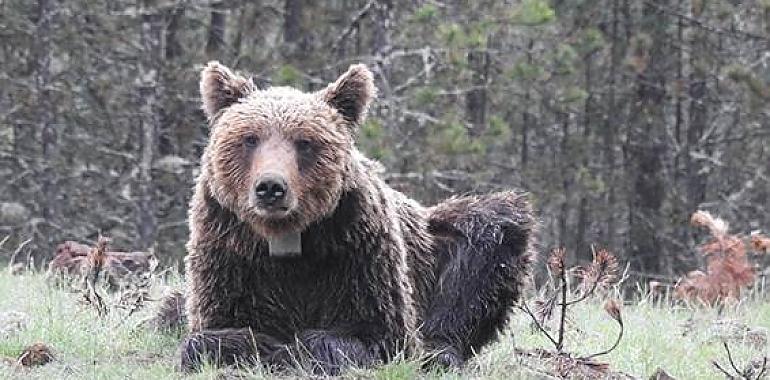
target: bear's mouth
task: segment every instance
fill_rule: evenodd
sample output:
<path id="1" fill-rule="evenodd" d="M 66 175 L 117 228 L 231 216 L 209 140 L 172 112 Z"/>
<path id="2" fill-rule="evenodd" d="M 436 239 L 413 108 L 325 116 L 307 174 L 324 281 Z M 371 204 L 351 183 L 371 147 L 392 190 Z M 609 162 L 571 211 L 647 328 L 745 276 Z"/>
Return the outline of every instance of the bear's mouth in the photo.
<path id="1" fill-rule="evenodd" d="M 277 205 L 269 207 L 262 207 L 255 205 L 248 208 L 248 212 L 250 215 L 249 219 L 264 232 L 270 232 L 269 235 L 277 233 L 290 231 L 295 229 L 299 220 L 300 214 L 296 208 L 291 205 Z"/>
<path id="2" fill-rule="evenodd" d="M 258 209 L 263 210 L 263 212 L 267 213 L 284 214 L 288 213 L 290 211 L 290 207 L 287 205 L 277 205 L 279 206 L 263 207 L 258 207 Z"/>
<path id="3" fill-rule="evenodd" d="M 276 221 L 286 219 L 291 214 L 292 210 L 289 206 L 285 205 L 279 205 L 281 206 L 261 207 L 254 207 L 253 210 L 260 218 L 268 220 Z"/>
<path id="4" fill-rule="evenodd" d="M 281 202 L 271 203 L 260 202 L 250 198 L 250 211 L 261 219 L 270 220 L 282 220 L 288 218 L 293 213 L 297 203 L 295 199 L 286 199 Z"/>

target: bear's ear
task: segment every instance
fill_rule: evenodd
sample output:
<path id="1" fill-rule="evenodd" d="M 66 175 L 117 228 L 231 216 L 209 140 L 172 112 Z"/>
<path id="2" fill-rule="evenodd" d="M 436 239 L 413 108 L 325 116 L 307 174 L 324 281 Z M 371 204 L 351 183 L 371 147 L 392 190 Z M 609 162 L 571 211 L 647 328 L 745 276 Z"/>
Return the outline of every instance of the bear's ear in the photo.
<path id="1" fill-rule="evenodd" d="M 324 101 L 339 112 L 345 119 L 355 124 L 359 124 L 364 121 L 369 106 L 376 94 L 372 72 L 363 64 L 352 65 L 352 66 L 334 82 L 328 85 L 326 89 L 322 91 Z"/>
<path id="2" fill-rule="evenodd" d="M 238 101 L 238 100 L 247 96 L 257 88 L 251 80 L 233 73 L 230 69 L 216 61 L 210 61 L 201 72 L 200 90 L 202 101 L 202 107 L 204 112 L 208 118 L 212 118 L 216 113 Z"/>

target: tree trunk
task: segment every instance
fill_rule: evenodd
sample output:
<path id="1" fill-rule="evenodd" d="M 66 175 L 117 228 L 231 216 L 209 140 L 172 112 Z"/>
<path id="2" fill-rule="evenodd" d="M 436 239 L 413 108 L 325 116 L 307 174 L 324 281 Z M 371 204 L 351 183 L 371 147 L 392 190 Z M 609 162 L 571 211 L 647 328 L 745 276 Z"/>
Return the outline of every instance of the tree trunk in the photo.
<path id="1" fill-rule="evenodd" d="M 242 51 L 244 47 L 243 43 L 245 35 L 252 33 L 259 18 L 262 4 L 260 2 L 255 1 L 251 2 L 246 2 L 239 7 L 239 14 L 236 27 L 236 32 L 232 44 L 233 53 L 237 60 L 241 58 Z"/>
<path id="2" fill-rule="evenodd" d="M 223 2 L 216 2 L 211 5 L 212 9 L 210 22 L 205 50 L 209 59 L 222 59 L 221 55 L 223 54 L 225 43 L 226 21 L 226 12 L 223 8 Z"/>
<path id="3" fill-rule="evenodd" d="M 595 108 L 594 103 L 592 68 L 593 54 L 588 53 L 584 58 L 585 72 L 585 90 L 588 95 L 585 101 L 584 107 L 583 128 L 581 156 L 581 167 L 576 173 L 582 173 L 589 178 L 578 178 L 580 185 L 580 198 L 578 204 L 578 211 L 575 252 L 578 258 L 591 259 L 591 253 L 589 247 L 589 240 L 593 241 L 593 237 L 588 236 L 591 221 L 590 200 L 591 189 L 587 186 L 589 181 L 592 181 L 594 174 L 590 167 L 591 145 L 591 133 L 592 117 Z"/>
<path id="4" fill-rule="evenodd" d="M 661 213 L 665 195 L 662 169 L 665 150 L 664 140 L 665 116 L 664 112 L 665 100 L 665 74 L 669 52 L 666 33 L 667 17 L 660 9 L 668 9 L 668 0 L 652 0 L 644 4 L 641 26 L 641 32 L 650 36 L 650 41 L 640 59 L 648 60 L 637 75 L 636 86 L 636 100 L 632 109 L 630 124 L 628 177 L 631 182 L 629 212 L 630 244 L 629 257 L 641 271 L 649 273 L 661 273 L 662 258 L 665 254 L 660 238 L 663 222 Z"/>
<path id="5" fill-rule="evenodd" d="M 180 56 L 183 51 L 181 44 L 178 37 L 178 33 L 181 21 L 184 15 L 186 9 L 184 4 L 181 4 L 172 9 L 168 12 L 166 21 L 167 25 L 165 32 L 165 60 L 172 60 Z"/>
<path id="6" fill-rule="evenodd" d="M 181 133 L 180 129 L 187 126 L 180 126 L 175 117 L 174 101 L 173 97 L 163 97 L 161 109 L 161 119 L 160 128 L 158 132 L 158 154 L 161 156 L 173 154 L 180 155 L 184 144 L 179 137 Z M 183 49 L 179 39 L 178 33 L 180 28 L 180 24 L 185 12 L 185 5 L 183 4 L 175 7 L 164 12 L 164 20 L 165 26 L 164 36 L 165 48 L 162 61 L 162 65 L 168 67 L 173 67 L 177 64 L 176 59 L 182 55 Z M 173 83 L 176 74 L 173 70 L 165 71 L 165 74 L 171 78 L 164 78 L 163 81 L 169 83 Z"/>
<path id="7" fill-rule="evenodd" d="M 709 104 L 707 96 L 707 82 L 708 64 L 706 55 L 708 51 L 708 32 L 699 26 L 695 26 L 692 33 L 690 60 L 691 74 L 690 72 L 688 93 L 690 98 L 689 113 L 689 125 L 686 135 L 685 166 L 687 179 L 686 188 L 686 208 L 683 222 L 687 220 L 690 214 L 695 211 L 705 199 L 705 194 L 707 176 L 703 171 L 703 164 L 694 159 L 692 155 L 702 149 L 700 140 L 707 128 L 709 117 Z"/>
<path id="8" fill-rule="evenodd" d="M 384 58 L 389 56 L 393 48 L 392 40 L 393 28 L 393 0 L 379 0 L 374 4 L 373 13 L 374 28 L 372 38 L 372 55 L 377 58 L 375 72 L 380 76 L 380 98 L 383 104 L 381 117 L 386 120 L 387 125 L 393 125 L 397 124 L 395 111 L 392 104 L 392 90 L 390 85 L 391 75 L 391 70 L 390 61 Z"/>
<path id="9" fill-rule="evenodd" d="M 557 123 L 561 126 L 562 132 L 560 147 L 560 156 L 564 163 L 561 167 L 562 187 L 562 197 L 559 216 L 559 242 L 561 247 L 565 247 L 570 246 L 572 239 L 568 229 L 569 221 L 569 212 L 570 196 L 572 189 L 572 182 L 568 173 L 571 171 L 571 167 L 569 157 L 567 157 L 569 146 L 569 115 L 564 112 L 560 112 L 556 115 Z M 575 254 L 575 250 L 568 250 L 569 258 L 569 262 L 574 262 Z"/>
<path id="10" fill-rule="evenodd" d="M 465 101 L 466 105 L 466 116 L 471 127 L 470 132 L 470 136 L 478 136 L 482 135 L 486 127 L 487 99 L 487 79 L 489 72 L 490 58 L 486 48 L 480 47 L 467 53 L 468 66 L 471 73 L 471 84 L 472 88 L 467 92 Z"/>
<path id="11" fill-rule="evenodd" d="M 160 116 L 158 108 L 159 100 L 158 94 L 162 92 L 161 77 L 159 72 L 162 53 L 163 15 L 153 7 L 154 0 L 145 0 L 141 20 L 141 39 L 142 53 L 137 81 L 137 90 L 140 110 L 139 121 L 139 132 L 141 143 L 139 155 L 139 175 L 137 188 L 136 213 L 136 222 L 139 242 L 138 247 L 145 249 L 152 247 L 156 239 L 157 229 L 157 222 L 155 211 L 154 189 L 152 179 L 152 169 L 155 153 L 155 146 L 160 125 Z"/>
<path id="12" fill-rule="evenodd" d="M 521 134 L 520 157 L 521 169 L 526 170 L 529 159 L 529 130 L 530 126 L 534 121 L 534 117 L 530 111 L 531 91 L 531 86 L 526 86 L 524 97 L 524 103 L 522 106 L 522 129 Z M 530 67 L 533 63 L 532 51 L 534 46 L 534 40 L 530 40 L 527 45 L 527 51 L 526 53 L 527 63 Z"/>
<path id="13" fill-rule="evenodd" d="M 41 134 L 40 139 L 42 155 L 41 169 L 41 188 L 45 202 L 41 208 L 41 214 L 46 221 L 50 221 L 58 214 L 57 209 L 59 208 L 56 201 L 55 173 L 54 169 L 58 135 L 55 125 L 55 106 L 53 102 L 51 91 L 51 73 L 50 69 L 52 58 L 51 33 L 52 29 L 51 25 L 54 14 L 54 0 L 38 0 L 37 21 L 35 36 L 35 59 L 36 67 L 34 71 L 35 88 L 38 97 L 39 109 L 38 115 Z"/>
<path id="14" fill-rule="evenodd" d="M 284 40 L 284 58 L 292 63 L 300 63 L 305 55 L 307 47 L 305 41 L 305 36 L 304 19 L 303 15 L 306 3 L 306 0 L 286 0 L 284 10 L 283 36 Z"/>
<path id="15" fill-rule="evenodd" d="M 607 189 L 605 196 L 606 210 L 602 241 L 612 251 L 619 251 L 616 245 L 615 237 L 617 228 L 615 219 L 617 198 L 616 193 L 616 161 L 615 148 L 617 144 L 616 132 L 619 125 L 619 105 L 616 98 L 617 88 L 617 69 L 625 52 L 621 45 L 622 41 L 619 32 L 619 5 L 617 0 L 610 0 L 612 9 L 610 64 L 608 78 L 608 90 L 603 130 L 603 152 L 605 168 L 605 185 Z"/>

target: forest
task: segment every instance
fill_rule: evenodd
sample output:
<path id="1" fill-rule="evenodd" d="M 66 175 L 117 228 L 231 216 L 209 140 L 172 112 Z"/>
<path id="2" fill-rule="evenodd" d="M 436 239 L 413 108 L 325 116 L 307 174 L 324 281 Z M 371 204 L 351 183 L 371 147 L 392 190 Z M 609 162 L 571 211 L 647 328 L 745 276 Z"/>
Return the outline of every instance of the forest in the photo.
<path id="1" fill-rule="evenodd" d="M 0 181 L 0 232 L 14 247 L 29 240 L 15 259 L 41 266 L 52 257 L 54 246 L 67 239 L 93 243 L 101 233 L 126 250 L 152 250 L 166 264 L 181 261 L 187 234 L 187 207 L 208 131 L 198 98 L 198 72 L 208 60 L 217 60 L 253 77 L 258 86 L 290 85 L 305 90 L 318 90 L 353 63 L 365 63 L 374 71 L 379 95 L 358 137 L 359 148 L 385 165 L 387 183 L 429 205 L 450 195 L 514 188 L 529 192 L 540 220 L 538 237 L 541 248 L 568 247 L 573 260 L 590 260 L 592 246 L 608 249 L 630 264 L 630 273 L 645 278 L 680 274 L 699 264 L 695 249 L 699 236 L 686 224 L 694 211 L 707 210 L 726 219 L 736 231 L 748 233 L 770 229 L 770 66 L 770 3 L 764 0 L 636 0 L 406 1 L 386 0 L 284 1 L 110 0 L 1 0 L 0 5 Z"/>

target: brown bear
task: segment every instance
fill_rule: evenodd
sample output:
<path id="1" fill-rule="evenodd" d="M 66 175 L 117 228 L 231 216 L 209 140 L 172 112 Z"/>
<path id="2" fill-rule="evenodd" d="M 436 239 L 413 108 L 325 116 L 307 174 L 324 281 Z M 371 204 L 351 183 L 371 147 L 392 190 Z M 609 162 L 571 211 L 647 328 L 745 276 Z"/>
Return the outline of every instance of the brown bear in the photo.
<path id="1" fill-rule="evenodd" d="M 355 135 L 376 92 L 371 71 L 365 65 L 354 65 L 322 91 L 307 93 L 285 87 L 258 89 L 252 82 L 214 61 L 204 67 L 200 84 L 203 108 L 210 122 L 210 140 L 204 152 L 189 215 L 191 232 L 186 260 L 188 335 L 180 346 L 181 367 L 188 371 L 207 361 L 219 364 L 254 362 L 281 367 L 308 364 L 315 373 L 335 374 L 347 366 L 369 366 L 389 361 L 400 354 L 411 355 L 428 352 L 437 365 L 458 366 L 495 337 L 504 326 L 529 269 L 531 258 L 529 247 L 533 218 L 525 196 L 512 192 L 452 198 L 432 207 L 424 207 L 388 186 L 376 173 L 378 164 L 365 158 L 354 145 Z"/>

